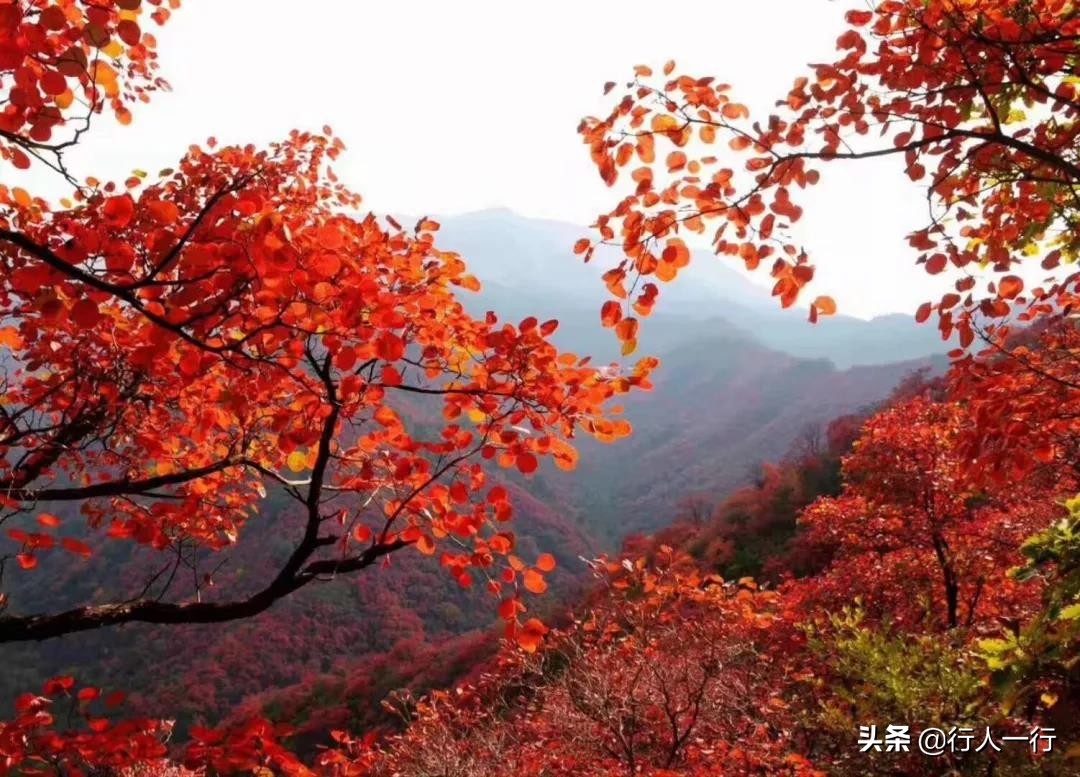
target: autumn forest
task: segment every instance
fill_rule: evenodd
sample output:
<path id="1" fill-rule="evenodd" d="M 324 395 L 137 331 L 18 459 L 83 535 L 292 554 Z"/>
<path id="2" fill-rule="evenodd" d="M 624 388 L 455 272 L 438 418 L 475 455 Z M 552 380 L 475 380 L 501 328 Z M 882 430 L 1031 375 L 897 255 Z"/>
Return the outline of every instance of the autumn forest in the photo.
<path id="1" fill-rule="evenodd" d="M 819 4 L 828 57 L 788 74 L 764 113 L 739 100 L 739 74 L 683 69 L 677 33 L 666 40 L 673 59 L 634 66 L 616 59 L 570 138 L 607 206 L 584 227 L 494 209 L 440 217 L 369 211 L 362 180 L 339 174 L 347 143 L 316 115 L 276 142 L 243 144 L 191 136 L 168 168 L 97 178 L 85 147 L 107 121 L 129 136 L 170 90 L 164 35 L 197 0 L 0 0 L 0 776 L 155 777 L 310 775 L 357 777 L 872 775 L 1074 775 L 1080 773 L 1080 142 L 1080 8 L 1069 0 L 851 0 Z M 830 264 L 808 237 L 831 174 L 887 162 L 894 174 L 872 180 L 879 191 L 914 191 L 923 209 L 901 244 L 909 275 L 934 293 L 904 315 L 854 318 L 815 271 Z M 861 247 L 869 264 L 895 245 L 884 235 Z"/>

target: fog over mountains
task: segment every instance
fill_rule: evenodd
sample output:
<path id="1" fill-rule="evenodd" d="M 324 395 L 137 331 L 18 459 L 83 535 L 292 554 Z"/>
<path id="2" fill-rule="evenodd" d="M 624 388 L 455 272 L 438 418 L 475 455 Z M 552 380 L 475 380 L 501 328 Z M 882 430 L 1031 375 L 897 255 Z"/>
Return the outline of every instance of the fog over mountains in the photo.
<path id="1" fill-rule="evenodd" d="M 770 349 L 796 357 L 831 360 L 837 367 L 886 364 L 942 354 L 947 350 L 933 326 L 917 325 L 909 315 L 886 315 L 867 321 L 840 314 L 810 326 L 804 308 L 782 310 L 777 300 L 738 271 L 730 259 L 696 251 L 693 263 L 673 283 L 663 286 L 655 313 L 643 323 L 639 353 L 656 354 L 711 333 L 738 334 Z M 479 296 L 465 302 L 475 310 L 492 309 L 512 321 L 527 315 L 558 319 L 564 324 L 555 338 L 563 348 L 607 358 L 617 352 L 613 336 L 599 326 L 599 308 L 607 294 L 600 277 L 617 253 L 612 247 L 587 265 L 571 252 L 574 241 L 590 233 L 586 228 L 560 222 L 527 218 L 504 209 L 493 209 L 438 219 L 442 225 L 437 242 L 440 247 L 460 253 L 484 287 Z"/>
<path id="2" fill-rule="evenodd" d="M 653 531 L 669 523 L 680 495 L 703 492 L 719 497 L 755 477 L 758 463 L 781 458 L 808 424 L 824 424 L 838 416 L 867 408 L 885 398 L 903 377 L 917 368 L 944 369 L 946 347 L 933 327 L 917 325 L 911 316 L 889 315 L 868 321 L 840 315 L 809 324 L 805 309 L 782 310 L 768 291 L 748 280 L 723 258 L 701 253 L 675 282 L 664 287 L 654 314 L 642 323 L 638 352 L 625 361 L 647 354 L 661 358 L 653 392 L 632 396 L 624 405 L 635 434 L 609 447 L 582 440 L 580 468 L 569 474 L 549 470 L 523 486 L 605 546 L 637 531 Z M 439 246 L 460 253 L 484 288 L 465 303 L 477 314 L 490 309 L 512 322 L 529 315 L 561 321 L 554 338 L 561 348 L 606 361 L 618 358 L 616 337 L 600 325 L 599 309 L 607 293 L 599 277 L 611 263 L 598 260 L 585 265 L 570 247 L 588 231 L 570 224 L 525 218 L 502 208 L 440 219 Z"/>

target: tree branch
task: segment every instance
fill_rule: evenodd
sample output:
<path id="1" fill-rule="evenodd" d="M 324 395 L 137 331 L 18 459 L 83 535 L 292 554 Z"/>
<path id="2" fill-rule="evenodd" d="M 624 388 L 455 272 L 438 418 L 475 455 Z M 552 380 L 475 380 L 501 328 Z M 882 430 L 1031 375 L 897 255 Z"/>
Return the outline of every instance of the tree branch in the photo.
<path id="1" fill-rule="evenodd" d="M 144 599 L 135 602 L 81 607 L 52 615 L 0 616 L 0 643 L 44 640 L 72 633 L 95 630 L 100 628 L 134 622 L 157 624 L 178 624 L 217 623 L 252 617 L 267 609 L 277 601 L 314 580 L 321 574 L 351 572 L 369 567 L 380 558 L 410 544 L 400 539 L 389 543 L 371 546 L 360 555 L 339 560 L 330 559 L 313 562 L 296 575 L 276 578 L 270 585 L 246 599 L 226 603 L 205 602 L 170 603 Z"/>

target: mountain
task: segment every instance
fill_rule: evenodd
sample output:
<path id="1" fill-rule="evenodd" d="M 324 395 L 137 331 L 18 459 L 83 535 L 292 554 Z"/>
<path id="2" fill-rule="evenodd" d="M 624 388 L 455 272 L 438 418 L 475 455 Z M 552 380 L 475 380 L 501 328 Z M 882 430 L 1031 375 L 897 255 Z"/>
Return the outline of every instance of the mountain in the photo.
<path id="1" fill-rule="evenodd" d="M 633 532 L 654 532 L 671 522 L 680 498 L 704 492 L 719 497 L 747 483 L 757 474 L 760 463 L 781 458 L 808 426 L 822 426 L 840 415 L 866 410 L 884 399 L 903 378 L 916 370 L 943 371 L 946 362 L 942 357 L 840 369 L 825 359 L 802 359 L 768 349 L 736 331 L 724 333 L 714 324 L 693 339 L 663 354 L 652 393 L 627 399 L 626 415 L 635 428 L 632 437 L 613 446 L 583 445 L 580 468 L 572 477 L 581 487 L 576 504 L 590 516 L 586 523 L 597 536 L 618 540 Z"/>
<path id="2" fill-rule="evenodd" d="M 942 353 L 946 350 L 934 327 L 916 325 L 910 316 L 895 314 L 878 317 L 867 321 L 839 314 L 809 326 L 804 309 L 783 310 L 769 292 L 746 278 L 729 259 L 698 251 L 689 267 L 681 272 L 677 282 L 663 287 L 656 313 L 648 320 L 639 343 L 644 353 L 673 346 L 702 326 L 713 329 L 718 321 L 741 330 L 769 348 L 793 356 L 830 360 L 839 367 L 905 361 Z M 613 247 L 600 247 L 594 260 L 586 265 L 571 249 L 576 240 L 590 233 L 588 229 L 567 223 L 523 217 L 503 208 L 440 218 L 439 246 L 460 253 L 485 287 L 471 307 L 496 309 L 511 319 L 532 315 L 572 322 L 573 337 L 562 336 L 560 345 L 593 353 L 614 353 L 613 340 L 598 327 L 599 307 L 606 293 L 599 276 L 617 254 Z"/>

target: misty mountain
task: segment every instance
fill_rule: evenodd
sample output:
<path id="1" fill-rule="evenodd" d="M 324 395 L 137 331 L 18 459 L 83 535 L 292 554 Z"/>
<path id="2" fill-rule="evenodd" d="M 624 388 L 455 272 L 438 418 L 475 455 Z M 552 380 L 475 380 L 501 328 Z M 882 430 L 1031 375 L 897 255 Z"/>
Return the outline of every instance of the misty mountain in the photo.
<path id="1" fill-rule="evenodd" d="M 632 532 L 653 532 L 670 522 L 680 497 L 704 491 L 718 497 L 751 481 L 760 462 L 781 458 L 808 424 L 819 424 L 881 402 L 907 374 L 917 369 L 943 370 L 945 348 L 934 328 L 916 325 L 910 316 L 890 315 L 868 321 L 839 315 L 810 325 L 805 310 L 781 310 L 776 300 L 722 258 L 700 253 L 675 282 L 663 288 L 656 312 L 642 324 L 638 353 L 661 357 L 652 393 L 631 395 L 624 404 L 635 434 L 610 446 L 582 440 L 580 468 L 569 474 L 550 469 L 522 486 L 608 547 Z M 477 315 L 490 309 L 511 322 L 532 315 L 561 321 L 553 339 L 560 348 L 606 361 L 619 359 L 617 338 L 599 324 L 599 308 L 606 295 L 600 276 L 615 257 L 614 248 L 587 265 L 570 248 L 588 231 L 567 223 L 525 218 L 503 208 L 440 219 L 439 246 L 459 252 L 484 286 L 479 295 L 466 295 L 465 302 Z"/>
<path id="2" fill-rule="evenodd" d="M 823 319 L 811 326 L 803 309 L 783 310 L 768 291 L 745 278 L 730 259 L 700 252 L 674 283 L 664 286 L 655 312 L 646 323 L 639 341 L 641 353 L 656 353 L 706 332 L 740 330 L 766 347 L 792 356 L 827 359 L 842 368 L 854 365 L 884 364 L 944 353 L 947 349 L 934 327 L 917 325 L 910 316 L 897 314 L 878 317 L 868 321 L 842 315 Z M 617 351 L 612 336 L 599 328 L 599 308 L 607 294 L 599 277 L 617 255 L 615 248 L 600 247 L 594 260 L 587 264 L 571 252 L 575 240 L 589 234 L 588 229 L 567 223 L 523 217 L 503 208 L 440 218 L 439 246 L 460 253 L 484 287 L 469 306 L 478 313 L 492 308 L 511 321 L 528 315 L 558 319 L 564 324 L 557 344 L 572 351 L 608 358 Z"/>

